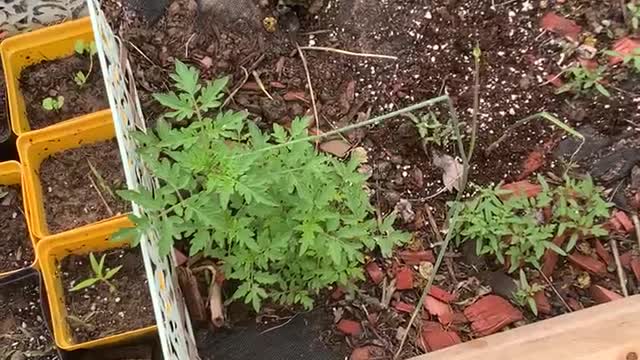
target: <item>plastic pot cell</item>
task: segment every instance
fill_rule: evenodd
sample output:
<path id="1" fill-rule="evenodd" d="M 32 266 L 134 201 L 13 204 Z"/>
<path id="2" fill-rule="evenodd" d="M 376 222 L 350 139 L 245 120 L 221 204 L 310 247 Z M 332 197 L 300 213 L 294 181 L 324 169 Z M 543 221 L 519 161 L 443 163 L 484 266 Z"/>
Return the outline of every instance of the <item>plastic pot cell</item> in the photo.
<path id="1" fill-rule="evenodd" d="M 30 357 L 42 360 L 54 360 L 61 359 L 62 354 L 56 350 L 50 330 L 50 320 L 45 291 L 40 291 L 44 288 L 38 272 L 30 267 L 11 274 L 0 277 L 0 311 L 1 315 L 0 328 L 0 357 L 10 359 L 23 358 L 24 354 L 31 354 Z"/>
<path id="2" fill-rule="evenodd" d="M 91 271 L 89 261 L 74 268 L 67 265 L 76 265 L 73 259 L 80 258 L 88 258 L 92 253 L 99 262 L 102 254 L 127 251 L 132 255 L 140 249 L 129 249 L 128 242 L 111 241 L 112 234 L 118 230 L 132 225 L 127 219 L 121 218 L 95 225 L 83 231 L 66 233 L 50 237 L 40 242 L 37 249 L 42 273 L 48 293 L 48 300 L 51 311 L 54 338 L 57 345 L 62 349 L 69 351 L 84 349 L 93 349 L 106 346 L 116 346 L 137 341 L 156 332 L 155 320 L 142 263 L 142 256 L 136 258 L 140 261 L 132 263 L 125 258 L 114 257 L 117 263 L 124 267 L 109 281 L 115 288 L 109 291 L 106 283 L 98 282 L 81 290 L 72 291 L 73 287 L 85 280 L 82 270 Z M 103 328 L 98 320 L 105 315 L 105 309 L 113 309 L 113 313 L 109 315 L 113 323 L 124 324 L 130 328 L 138 318 L 150 323 L 139 328 L 116 331 L 110 328 Z M 107 334 L 102 337 L 83 341 L 79 341 L 78 330 L 86 327 L 95 333 Z M 96 304 L 84 313 L 79 310 L 80 306 L 74 301 L 79 298 L 84 298 Z M 144 298 L 145 305 L 132 309 L 129 304 L 136 299 Z M 110 261 L 106 260 L 104 270 L 113 269 L 113 256 Z M 121 313 L 127 307 L 136 313 Z M 126 292 L 132 289 L 137 289 L 139 293 Z M 125 282 L 129 283 L 124 287 Z"/>
<path id="3" fill-rule="evenodd" d="M 110 111 L 106 110 L 55 126 L 27 133 L 18 138 L 17 145 L 24 172 L 24 181 L 31 210 L 30 223 L 33 234 L 38 240 L 54 234 L 69 231 L 86 231 L 81 228 L 116 218 L 129 211 L 130 205 L 117 197 L 115 190 L 125 187 L 121 161 L 115 138 L 115 132 Z M 72 162 L 65 160 L 64 164 L 54 173 L 43 173 L 43 162 L 52 161 L 50 157 L 63 156 L 66 151 L 86 149 L 108 143 L 109 154 L 96 150 L 90 155 L 79 153 L 75 154 Z M 43 182 L 44 177 L 50 181 L 60 181 L 68 188 L 52 191 L 51 186 L 44 187 Z M 105 182 L 100 182 L 109 176 L 117 178 L 120 184 L 110 183 L 106 192 L 104 188 Z M 54 211 L 46 208 L 56 201 L 61 204 L 68 204 Z M 51 228 L 54 221 L 58 228 L 61 223 L 70 225 L 61 230 Z M 52 194 L 58 196 L 53 200 L 47 200 Z M 95 156 L 93 163 L 87 159 L 91 156 Z M 107 170 L 98 168 L 105 165 Z M 63 163 L 58 158 L 55 163 Z M 110 208 L 106 201 L 112 202 Z"/>
<path id="4" fill-rule="evenodd" d="M 0 278 L 12 273 L 36 264 L 35 249 L 36 241 L 30 234 L 28 223 L 29 214 L 29 210 L 25 188 L 22 182 L 22 168 L 20 164 L 14 161 L 0 162 L 0 248 L 1 246 L 0 256 L 6 257 L 1 264 L 13 262 L 16 265 L 8 267 L 2 266 L 0 269 Z M 1 187 L 11 187 L 16 190 L 14 186 L 20 187 L 19 195 L 23 198 L 20 204 L 18 198 L 13 198 L 19 193 L 9 191 L 3 192 Z M 24 262 L 27 257 L 32 259 L 29 264 Z M 19 210 L 15 208 L 16 204 L 20 206 Z"/>
<path id="5" fill-rule="evenodd" d="M 11 37 L 3 41 L 0 47 L 0 52 L 4 69 L 12 131 L 18 136 L 32 130 L 27 114 L 27 108 L 24 96 L 20 87 L 20 78 L 23 71 L 30 66 L 41 63 L 70 57 L 75 55 L 75 46 L 77 41 L 81 40 L 89 45 L 94 39 L 90 17 L 78 20 L 70 21 Z M 94 63 L 92 67 L 92 73 L 97 74 L 100 68 L 98 59 L 94 58 Z M 62 78 L 73 80 L 75 72 L 71 72 L 57 77 L 58 81 Z M 56 126 L 72 119 L 66 119 L 51 126 Z M 65 100 L 66 106 L 73 106 L 68 99 Z M 39 99 L 39 105 L 43 99 Z M 78 92 L 83 88 L 79 87 Z"/>

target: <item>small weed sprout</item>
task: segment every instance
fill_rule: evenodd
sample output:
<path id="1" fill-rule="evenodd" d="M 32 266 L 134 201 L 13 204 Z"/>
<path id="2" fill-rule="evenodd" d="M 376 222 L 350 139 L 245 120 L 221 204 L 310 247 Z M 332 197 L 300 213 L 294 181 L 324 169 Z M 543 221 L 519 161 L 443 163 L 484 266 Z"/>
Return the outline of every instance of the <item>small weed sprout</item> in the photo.
<path id="1" fill-rule="evenodd" d="M 530 285 L 526 277 L 524 270 L 520 269 L 520 276 L 518 284 L 518 288 L 513 296 L 514 300 L 519 306 L 523 307 L 527 306 L 531 309 L 532 313 L 536 316 L 538 315 L 538 311 L 534 296 L 535 294 L 544 289 L 544 286 L 537 284 Z"/>
<path id="2" fill-rule="evenodd" d="M 579 95 L 586 93 L 594 89 L 604 96 L 609 97 L 611 96 L 609 91 L 602 85 L 607 68 L 604 66 L 599 66 L 595 69 L 588 69 L 579 63 L 568 68 L 564 71 L 567 82 L 562 86 L 556 90 L 556 94 L 560 94 L 568 92 L 572 92 Z"/>
<path id="3" fill-rule="evenodd" d="M 115 292 L 116 290 L 115 286 L 109 281 L 111 279 L 119 272 L 122 267 L 122 265 L 112 269 L 109 269 L 105 274 L 104 269 L 104 263 L 106 255 L 102 256 L 99 263 L 92 252 L 89 256 L 91 268 L 95 276 L 85 279 L 74 286 L 69 290 L 72 292 L 78 291 L 89 287 L 99 282 L 103 282 L 109 286 L 111 292 Z"/>
<path id="4" fill-rule="evenodd" d="M 48 97 L 42 100 L 42 108 L 48 111 L 53 111 L 58 112 L 63 107 L 64 103 L 64 97 L 62 96 L 58 96 L 54 98 L 52 97 Z"/>
<path id="5" fill-rule="evenodd" d="M 93 58 L 97 51 L 95 42 L 86 43 L 82 40 L 76 41 L 74 46 L 76 54 L 80 56 L 89 56 L 90 62 L 90 66 L 87 72 L 79 71 L 75 73 L 73 78 L 75 83 L 80 87 L 83 87 L 87 81 L 93 69 L 94 64 L 93 62 Z"/>
<path id="6" fill-rule="evenodd" d="M 437 116 L 433 111 L 430 111 L 420 117 L 418 117 L 410 113 L 404 115 L 407 117 L 414 123 L 422 140 L 423 145 L 435 145 L 442 148 L 446 148 L 451 144 L 456 141 L 456 133 L 452 122 L 450 121 L 445 123 L 440 121 Z M 459 123 L 460 127 L 464 126 L 464 123 Z"/>
<path id="7" fill-rule="evenodd" d="M 631 19 L 631 25 L 634 32 L 639 30 L 640 28 L 640 5 L 635 4 L 635 1 L 632 1 L 627 4 L 627 8 L 629 11 L 629 15 Z"/>
<path id="8" fill-rule="evenodd" d="M 606 51 L 605 53 L 608 55 L 622 58 L 623 64 L 631 66 L 635 71 L 635 72 L 640 73 L 640 48 L 638 48 L 633 50 L 630 54 L 625 55 L 615 51 Z"/>

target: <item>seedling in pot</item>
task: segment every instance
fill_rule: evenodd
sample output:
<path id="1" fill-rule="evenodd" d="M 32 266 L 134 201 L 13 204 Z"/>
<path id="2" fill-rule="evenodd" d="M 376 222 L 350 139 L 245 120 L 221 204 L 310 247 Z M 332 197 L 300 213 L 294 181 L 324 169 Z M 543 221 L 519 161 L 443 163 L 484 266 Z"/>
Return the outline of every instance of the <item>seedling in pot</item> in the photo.
<path id="1" fill-rule="evenodd" d="M 95 275 L 96 276 L 84 280 L 72 287 L 69 291 L 75 292 L 89 287 L 99 282 L 103 282 L 109 286 L 111 292 L 115 292 L 116 288 L 109 280 L 113 278 L 119 271 L 123 267 L 121 266 L 108 270 L 105 274 L 104 269 L 104 263 L 106 255 L 102 256 L 99 262 L 96 259 L 93 253 L 89 255 L 91 267 Z"/>
<path id="2" fill-rule="evenodd" d="M 48 97 L 42 100 L 42 108 L 48 111 L 55 111 L 57 112 L 63 107 L 64 103 L 64 97 L 62 96 L 61 96 L 54 97 Z"/>
<path id="3" fill-rule="evenodd" d="M 414 115 L 410 113 L 405 114 L 416 126 L 416 127 L 424 145 L 426 146 L 430 144 L 435 145 L 439 147 L 446 148 L 451 144 L 456 141 L 456 133 L 453 125 L 451 121 L 446 122 L 441 122 L 433 111 L 429 111 L 429 112 L 420 117 Z M 459 126 L 461 127 L 465 124 L 460 122 Z"/>
<path id="4" fill-rule="evenodd" d="M 531 310 L 534 315 L 538 316 L 538 311 L 534 296 L 538 292 L 543 290 L 544 286 L 537 284 L 530 285 L 526 277 L 524 270 L 520 269 L 520 280 L 518 284 L 518 288 L 513 297 L 515 302 L 522 307 L 528 306 Z"/>
<path id="5" fill-rule="evenodd" d="M 95 42 L 86 43 L 82 40 L 78 40 L 75 44 L 75 52 L 80 56 L 89 56 L 90 62 L 90 66 L 86 74 L 82 70 L 75 73 L 73 78 L 75 83 L 80 87 L 84 86 L 88 79 L 93 69 L 93 57 L 97 51 L 96 47 Z"/>

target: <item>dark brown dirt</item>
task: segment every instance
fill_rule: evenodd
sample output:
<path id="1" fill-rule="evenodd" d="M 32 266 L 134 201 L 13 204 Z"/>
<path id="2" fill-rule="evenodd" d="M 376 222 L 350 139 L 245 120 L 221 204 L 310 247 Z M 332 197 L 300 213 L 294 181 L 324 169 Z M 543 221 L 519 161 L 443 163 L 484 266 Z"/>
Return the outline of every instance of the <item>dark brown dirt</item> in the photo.
<path id="1" fill-rule="evenodd" d="M 570 94 L 554 95 L 555 87 L 546 83 L 547 76 L 559 73 L 572 56 L 563 53 L 569 44 L 561 36 L 541 31 L 539 21 L 548 10 L 568 16 L 596 38 L 599 51 L 610 48 L 615 39 L 625 36 L 618 2 L 585 0 L 553 1 L 436 0 L 429 2 L 413 0 L 383 1 L 347 0 L 326 0 L 320 12 L 301 16 L 301 27 L 297 32 L 285 33 L 288 20 L 280 19 L 280 30 L 268 34 L 260 23 L 265 16 L 272 15 L 273 0 L 268 8 L 258 8 L 252 0 L 224 1 L 231 9 L 198 15 L 195 0 L 173 0 L 159 22 L 147 26 L 135 14 L 108 0 L 103 3 L 115 30 L 145 53 L 129 49 L 144 112 L 150 121 L 163 111 L 150 94 L 169 90 L 174 58 L 197 66 L 205 79 L 231 75 L 230 91 L 240 88 L 230 106 L 236 109 L 247 109 L 265 126 L 274 122 L 287 123 L 296 116 L 311 114 L 310 95 L 302 62 L 295 50 L 295 44 L 398 56 L 398 61 L 344 56 L 329 52 L 305 51 L 313 87 L 317 98 L 321 130 L 328 131 L 448 93 L 469 134 L 473 110 L 474 45 L 481 47 L 477 146 L 470 175 L 473 185 L 488 185 L 520 178 L 524 161 L 533 151 L 548 151 L 565 133 L 539 119 L 519 128 L 491 154 L 485 151 L 516 121 L 545 110 L 576 128 L 587 124 L 613 137 L 634 130 L 626 124 L 640 120 L 640 82 L 621 66 L 610 69 L 610 99 L 594 93 L 575 97 Z M 393 119 L 382 125 L 353 132 L 347 136 L 352 145 L 366 148 L 373 171 L 371 186 L 378 191 L 372 202 L 386 213 L 402 198 L 410 200 L 417 215 L 414 223 L 401 226 L 416 233 L 416 248 L 429 248 L 438 241 L 427 224 L 424 208 L 428 204 L 441 226 L 451 192 L 424 200 L 442 189 L 442 171 L 433 164 L 432 150 L 441 150 L 455 157 L 456 148 L 422 147 L 416 130 L 403 119 Z M 366 335 L 348 340 L 351 347 L 374 344 L 384 348 L 389 357 L 396 349 L 398 327 L 405 326 L 409 315 L 391 309 L 381 310 L 376 302 L 381 296 L 381 288 L 367 283 L 355 300 L 338 302 L 337 307 L 362 322 Z M 461 300 L 474 299 L 490 281 L 473 281 L 477 274 L 458 250 L 452 252 L 436 277 L 436 284 L 449 291 L 464 283 L 459 293 Z M 567 296 L 588 307 L 593 304 L 588 293 L 574 286 L 577 272 L 561 260 L 552 282 Z M 274 99 L 267 98 L 250 75 L 245 83 L 245 68 L 250 74 L 254 69 Z M 423 353 L 411 335 L 401 359 Z M 418 291 L 395 292 L 394 298 L 411 304 L 417 302 Z M 592 281 L 618 291 L 613 272 Z M 552 292 L 547 291 L 555 315 L 566 312 L 563 305 Z M 455 329 L 465 341 L 475 337 L 467 323 Z M 547 160 L 539 173 L 561 171 L 561 165 Z M 397 260 L 379 260 L 390 275 L 398 265 Z M 333 333 L 328 342 L 343 342 L 345 336 Z M 363 306 L 371 313 L 378 313 L 374 322 L 362 310 Z M 443 104 L 433 108 L 446 115 Z M 516 325 L 536 321 L 529 313 L 526 321 Z M 441 115 L 439 121 L 448 121 L 448 116 Z M 532 280 L 541 282 L 533 272 Z M 602 65 L 607 58 L 598 58 Z"/>
<path id="2" fill-rule="evenodd" d="M 130 204 L 116 196 L 115 191 L 124 187 L 124 175 L 116 139 L 89 145 L 55 154 L 43 161 L 40 170 L 40 174 L 44 195 L 44 202 L 49 230 L 53 234 L 96 222 L 118 214 L 122 214 L 130 211 Z M 98 175 L 93 173 L 89 164 L 93 165 Z M 101 195 L 107 203 L 108 207 L 104 205 Z M 98 190 L 93 186 L 97 184 Z"/>
<path id="3" fill-rule="evenodd" d="M 52 338 L 43 319 L 40 306 L 40 298 L 37 279 L 28 282 L 22 281 L 0 288 L 0 332 L 0 359 L 24 359 L 53 360 L 58 358 L 55 352 Z"/>
<path id="4" fill-rule="evenodd" d="M 6 88 L 4 78 L 4 74 L 2 69 L 0 66 L 0 142 L 5 141 L 8 137 L 10 130 L 9 119 L 6 114 L 7 113 L 6 94 Z"/>
<path id="5" fill-rule="evenodd" d="M 0 186 L 0 239 L 2 239 L 2 247 L 0 247 L 0 273 L 11 271 L 30 266 L 34 260 L 34 252 L 24 215 L 22 196 L 19 186 Z"/>
<path id="6" fill-rule="evenodd" d="M 93 68 L 86 83 L 81 87 L 74 82 L 73 77 L 78 71 L 82 71 L 86 74 L 90 66 L 90 59 L 86 56 L 79 56 L 75 55 L 70 57 L 36 64 L 29 67 L 22 71 L 20 79 L 20 88 L 25 100 L 29 122 L 32 130 L 40 129 L 50 125 L 82 115 L 88 114 L 109 108 L 105 87 L 97 57 L 94 56 Z M 42 108 L 42 101 L 49 96 L 55 98 L 59 96 L 64 96 L 64 104 L 59 111 L 48 111 Z"/>
<path id="7" fill-rule="evenodd" d="M 65 294 L 65 304 L 68 314 L 68 321 L 71 328 L 76 342 L 85 342 L 128 331 L 144 328 L 156 324 L 150 297 L 142 258 L 139 249 L 128 249 L 93 253 L 98 261 L 105 255 L 105 272 L 118 266 L 122 266 L 119 272 L 109 281 L 116 288 L 113 293 L 107 284 L 101 282 L 89 288 L 74 292 L 67 291 L 79 282 L 89 278 L 95 276 L 91 268 L 88 255 L 71 255 L 63 259 L 59 267 Z"/>

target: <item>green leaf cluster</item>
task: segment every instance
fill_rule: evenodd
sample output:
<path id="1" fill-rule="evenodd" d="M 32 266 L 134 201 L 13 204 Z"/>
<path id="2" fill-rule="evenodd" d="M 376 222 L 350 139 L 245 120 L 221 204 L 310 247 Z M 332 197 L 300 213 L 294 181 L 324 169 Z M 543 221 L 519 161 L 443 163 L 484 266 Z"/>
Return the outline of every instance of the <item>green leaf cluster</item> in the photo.
<path id="1" fill-rule="evenodd" d="M 240 281 L 232 299 L 241 299 L 258 310 L 265 301 L 311 307 L 313 294 L 332 284 L 346 284 L 353 279 L 361 278 L 365 252 L 379 247 L 384 255 L 390 256 L 393 246 L 408 241 L 408 235 L 393 230 L 394 216 L 389 216 L 379 225 L 372 217 L 372 209 L 365 187 L 366 177 L 358 172 L 359 162 L 355 157 L 343 162 L 317 151 L 311 142 L 298 141 L 307 137 L 308 119 L 294 119 L 289 130 L 275 123 L 270 134 L 264 132 L 248 119 L 247 113 L 220 110 L 226 78 L 202 85 L 197 70 L 177 61 L 174 79 L 176 91 L 155 95 L 156 100 L 170 109 L 152 132 L 134 134 L 142 158 L 150 170 L 159 180 L 159 187 L 152 193 L 144 189 L 118 192 L 122 197 L 136 203 L 144 209 L 146 216 L 132 218 L 137 227 L 123 230 L 117 237 L 138 237 L 148 229 L 156 229 L 160 235 L 159 246 L 163 255 L 168 254 L 176 241 L 187 243 L 191 256 L 200 253 L 220 261 L 226 278 Z"/>
<path id="2" fill-rule="evenodd" d="M 58 96 L 56 97 L 48 97 L 42 100 L 42 108 L 48 111 L 58 111 L 63 107 L 64 103 L 65 100 L 63 96 Z"/>
<path id="3" fill-rule="evenodd" d="M 607 235 L 607 231 L 596 222 L 608 217 L 611 205 L 602 198 L 600 188 L 595 187 L 591 178 L 577 180 L 566 177 L 564 185 L 551 189 L 543 177 L 539 176 L 538 180 L 543 189 L 536 197 L 517 196 L 499 186 L 480 189 L 478 195 L 463 204 L 461 213 L 453 222 L 454 235 L 458 245 L 466 241 L 475 241 L 477 255 L 493 255 L 501 264 L 505 264 L 506 256 L 510 259 L 509 273 L 527 264 L 540 268 L 540 259 L 548 248 L 562 255 L 574 248 L 579 238 L 589 236 L 598 237 Z M 569 236 L 569 240 L 564 250 L 554 244 L 553 239 L 560 235 Z M 551 219 L 545 219 L 544 208 L 550 209 L 552 214 Z"/>
<path id="4" fill-rule="evenodd" d="M 517 289 L 513 295 L 513 298 L 516 304 L 520 305 L 522 307 L 528 306 L 534 315 L 537 316 L 538 314 L 538 309 L 534 297 L 536 293 L 543 290 L 544 286 L 537 284 L 530 285 L 525 274 L 524 270 L 520 269 L 520 275 L 518 284 Z"/>
<path id="5" fill-rule="evenodd" d="M 603 84 L 603 82 L 607 67 L 601 65 L 594 69 L 589 69 L 580 64 L 577 64 L 572 66 L 564 71 L 566 83 L 556 90 L 556 94 L 571 92 L 578 94 L 582 94 L 587 93 L 595 89 L 597 91 L 601 94 L 607 97 L 612 96 Z"/>
<path id="6" fill-rule="evenodd" d="M 406 115 L 415 125 L 424 145 L 435 145 L 442 148 L 446 148 L 451 144 L 455 142 L 457 138 L 455 128 L 452 121 L 445 122 L 441 122 L 433 111 L 430 111 L 418 117 L 410 113 L 406 114 Z M 462 133 L 462 129 L 465 123 L 460 123 L 459 128 L 461 129 L 460 133 Z"/>

